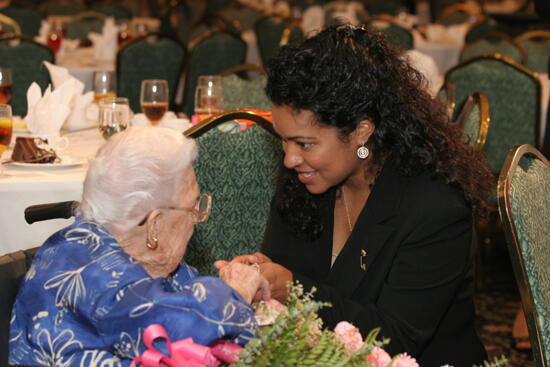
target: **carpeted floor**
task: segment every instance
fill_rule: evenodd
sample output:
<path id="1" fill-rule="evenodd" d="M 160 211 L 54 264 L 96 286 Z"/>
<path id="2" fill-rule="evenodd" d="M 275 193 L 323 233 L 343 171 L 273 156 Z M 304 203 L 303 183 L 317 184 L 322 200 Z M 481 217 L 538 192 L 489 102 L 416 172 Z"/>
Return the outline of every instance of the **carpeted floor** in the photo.
<path id="1" fill-rule="evenodd" d="M 534 367 L 534 362 L 531 353 L 522 352 L 513 348 L 512 329 L 513 322 L 520 305 L 520 299 L 506 247 L 504 243 L 500 242 L 494 244 L 488 252 L 489 257 L 485 256 L 486 260 L 483 265 L 485 267 L 483 273 L 490 274 L 478 288 L 475 300 L 478 328 L 480 335 L 490 358 L 503 355 L 508 358 L 510 367 Z"/>

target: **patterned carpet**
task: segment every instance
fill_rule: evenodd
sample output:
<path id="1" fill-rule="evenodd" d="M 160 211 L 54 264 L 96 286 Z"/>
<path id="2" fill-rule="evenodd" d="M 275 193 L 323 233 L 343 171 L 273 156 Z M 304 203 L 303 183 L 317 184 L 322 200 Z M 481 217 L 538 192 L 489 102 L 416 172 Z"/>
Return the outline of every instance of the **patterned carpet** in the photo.
<path id="1" fill-rule="evenodd" d="M 510 367 L 534 367 L 534 362 L 531 354 L 513 349 L 512 327 L 514 319 L 520 305 L 520 299 L 506 248 L 503 243 L 494 243 L 489 252 L 491 261 L 484 261 L 484 274 L 491 274 L 478 289 L 475 301 L 479 332 L 490 358 L 503 355 L 508 358 Z"/>

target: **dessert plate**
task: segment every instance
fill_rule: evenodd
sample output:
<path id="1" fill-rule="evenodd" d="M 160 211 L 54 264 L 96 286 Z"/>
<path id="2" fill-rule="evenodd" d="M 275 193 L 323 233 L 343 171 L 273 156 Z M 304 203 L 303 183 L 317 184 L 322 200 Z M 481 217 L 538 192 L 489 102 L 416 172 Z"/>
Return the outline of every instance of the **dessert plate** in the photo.
<path id="1" fill-rule="evenodd" d="M 40 163 L 18 162 L 13 162 L 7 163 L 12 166 L 22 167 L 30 169 L 61 169 L 70 168 L 82 165 L 86 162 L 82 159 L 73 158 L 68 156 L 60 156 L 60 162 L 50 163 Z"/>

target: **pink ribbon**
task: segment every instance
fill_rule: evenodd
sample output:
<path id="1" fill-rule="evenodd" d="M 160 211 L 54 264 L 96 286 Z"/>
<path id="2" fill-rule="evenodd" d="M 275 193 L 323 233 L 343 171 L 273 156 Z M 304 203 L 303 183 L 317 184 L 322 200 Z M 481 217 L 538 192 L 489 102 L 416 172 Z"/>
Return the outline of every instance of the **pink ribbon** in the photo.
<path id="1" fill-rule="evenodd" d="M 194 343 L 192 338 L 183 339 L 172 343 L 169 338 L 164 327 L 158 324 L 153 324 L 146 328 L 144 332 L 143 339 L 144 343 L 147 348 L 140 356 L 134 358 L 130 367 L 135 367 L 139 366 L 146 367 L 219 367 L 219 359 L 227 363 L 234 363 L 238 358 L 239 353 L 242 348 L 238 345 L 227 341 L 221 341 L 210 347 Z M 153 342 L 158 339 L 164 339 L 168 348 L 169 356 L 163 354 L 155 349 Z"/>

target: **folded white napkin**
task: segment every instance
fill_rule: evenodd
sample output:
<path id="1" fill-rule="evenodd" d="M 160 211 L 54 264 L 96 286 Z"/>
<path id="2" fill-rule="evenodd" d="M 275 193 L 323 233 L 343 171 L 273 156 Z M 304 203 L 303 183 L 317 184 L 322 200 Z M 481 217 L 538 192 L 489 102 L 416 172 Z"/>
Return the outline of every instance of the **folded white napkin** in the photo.
<path id="1" fill-rule="evenodd" d="M 97 62 L 112 63 L 115 59 L 118 46 L 117 42 L 118 36 L 118 28 L 115 24 L 114 18 L 108 17 L 104 23 L 101 34 L 91 32 L 88 36 L 93 43 L 94 51 L 94 56 Z"/>
<path id="2" fill-rule="evenodd" d="M 186 130 L 192 126 L 189 119 L 178 118 L 174 112 L 168 111 L 159 122 L 158 126 L 175 129 L 181 132 Z M 132 122 L 132 126 L 149 126 L 151 125 L 145 114 L 141 113 L 133 115 Z"/>
<path id="3" fill-rule="evenodd" d="M 27 97 L 28 107 L 27 114 L 24 120 L 28 127 L 32 135 L 46 139 L 55 150 L 56 144 L 60 139 L 60 129 L 70 112 L 69 104 L 72 97 L 75 86 L 73 82 L 69 81 L 64 83 L 53 91 L 49 85 L 42 97 L 40 87 L 33 81 L 27 92 Z"/>

